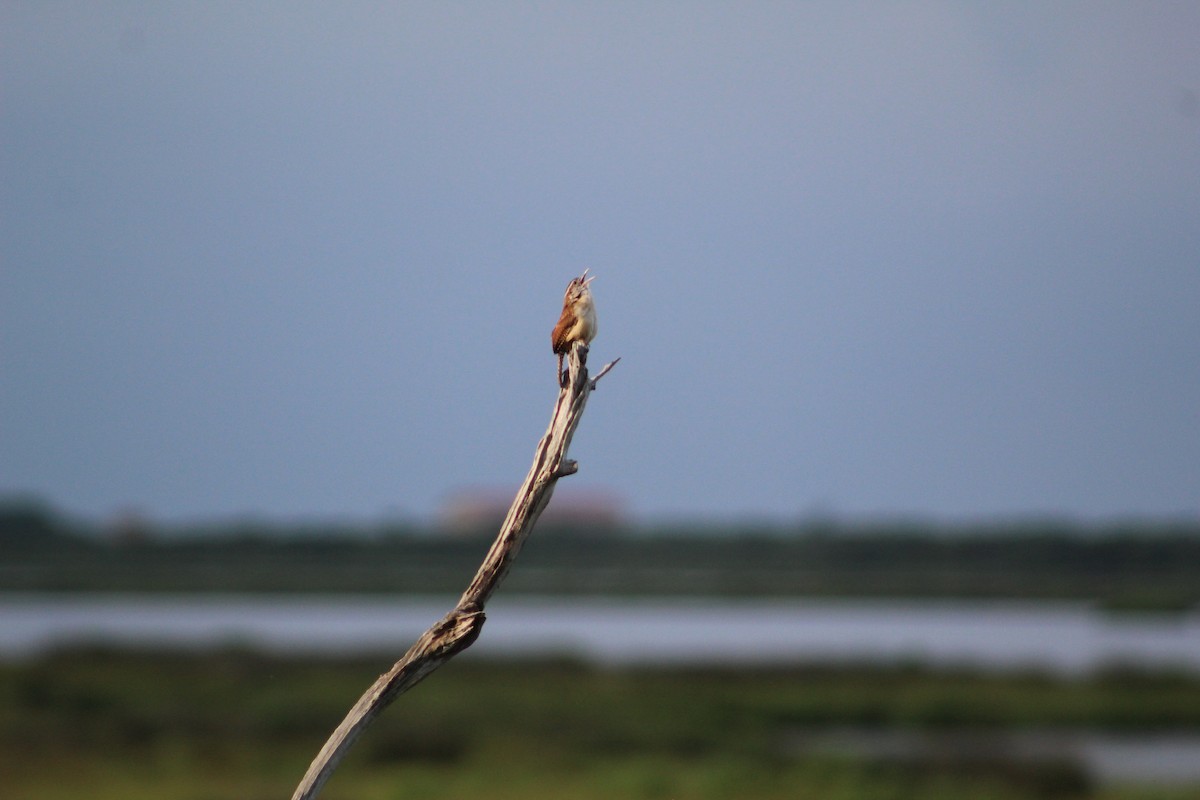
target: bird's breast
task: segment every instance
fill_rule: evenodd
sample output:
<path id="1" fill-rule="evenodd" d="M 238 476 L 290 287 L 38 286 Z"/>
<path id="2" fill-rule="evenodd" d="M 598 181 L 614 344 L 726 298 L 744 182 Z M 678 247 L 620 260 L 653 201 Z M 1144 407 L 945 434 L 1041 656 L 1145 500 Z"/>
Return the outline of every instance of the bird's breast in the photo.
<path id="1" fill-rule="evenodd" d="M 580 314 L 579 312 L 580 324 L 579 337 L 588 343 L 596 336 L 598 326 L 596 313 L 594 304 L 589 297 L 581 303 Z"/>

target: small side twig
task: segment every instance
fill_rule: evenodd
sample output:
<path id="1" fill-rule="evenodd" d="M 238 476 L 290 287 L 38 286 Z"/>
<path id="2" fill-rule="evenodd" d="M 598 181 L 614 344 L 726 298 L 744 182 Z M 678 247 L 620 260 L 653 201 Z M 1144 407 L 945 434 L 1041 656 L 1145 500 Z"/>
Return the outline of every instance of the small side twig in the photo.
<path id="1" fill-rule="evenodd" d="M 399 696 L 476 640 L 486 619 L 483 607 L 501 582 L 550 499 L 557 479 L 577 472 L 578 463 L 565 457 L 591 391 L 619 359 L 607 364 L 590 380 L 586 369 L 587 345 L 576 341 L 569 353 L 569 382 L 560 391 L 548 429 L 537 446 L 533 464 L 481 566 L 455 608 L 423 634 L 400 660 L 366 691 L 327 740 L 293 794 L 292 800 L 310 800 L 315 797 L 366 726 Z"/>
<path id="2" fill-rule="evenodd" d="M 597 374 L 591 381 L 590 388 L 594 390 L 598 381 L 603 377 L 620 361 L 620 357 L 612 361 L 603 366 Z"/>

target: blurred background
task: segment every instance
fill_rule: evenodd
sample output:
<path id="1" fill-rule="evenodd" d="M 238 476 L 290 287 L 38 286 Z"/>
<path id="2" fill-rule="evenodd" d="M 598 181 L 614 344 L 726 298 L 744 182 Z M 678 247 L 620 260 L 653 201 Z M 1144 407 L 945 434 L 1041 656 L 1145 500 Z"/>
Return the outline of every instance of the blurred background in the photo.
<path id="1" fill-rule="evenodd" d="M 623 360 L 599 388 L 571 448 L 582 469 L 565 482 L 493 606 L 481 642 L 387 712 L 327 788 L 330 797 L 911 797 L 1200 797 L 1200 60 L 1196 3 L 90 3 L 2 3 L 0 21 L 0 765 L 17 797 L 275 797 L 289 793 L 320 744 L 367 684 L 452 605 L 480 560 L 545 428 L 555 395 L 549 338 L 568 279 L 590 267 L 600 320 L 592 361 Z"/>

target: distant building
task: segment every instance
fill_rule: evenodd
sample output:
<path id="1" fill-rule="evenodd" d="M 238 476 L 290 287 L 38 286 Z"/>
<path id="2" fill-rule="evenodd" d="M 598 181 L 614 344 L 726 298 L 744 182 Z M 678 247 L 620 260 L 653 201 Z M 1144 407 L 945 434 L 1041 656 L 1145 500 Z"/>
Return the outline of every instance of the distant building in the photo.
<path id="1" fill-rule="evenodd" d="M 136 545 L 145 543 L 152 538 L 152 526 L 148 519 L 140 510 L 133 508 L 122 508 L 108 522 L 105 528 L 105 536 L 112 543 L 118 545 Z"/>
<path id="2" fill-rule="evenodd" d="M 538 527 L 577 534 L 612 534 L 624 526 L 625 518 L 622 503 L 614 494 L 602 491 L 570 491 L 559 488 L 555 492 L 548 506 L 539 518 Z M 506 491 L 490 488 L 455 491 L 444 504 L 439 521 L 439 528 L 449 536 L 490 536 L 495 534 L 503 523 L 515 496 L 516 490 Z"/>

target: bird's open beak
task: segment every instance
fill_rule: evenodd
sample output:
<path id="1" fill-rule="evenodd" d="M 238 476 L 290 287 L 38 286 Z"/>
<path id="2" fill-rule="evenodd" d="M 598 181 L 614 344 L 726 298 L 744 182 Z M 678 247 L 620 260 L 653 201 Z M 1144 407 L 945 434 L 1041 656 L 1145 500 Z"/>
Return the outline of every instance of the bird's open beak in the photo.
<path id="1" fill-rule="evenodd" d="M 586 268 L 580 277 L 584 286 L 590 283 L 595 277 L 594 275 L 590 277 L 587 276 L 588 272 L 590 268 Z"/>

